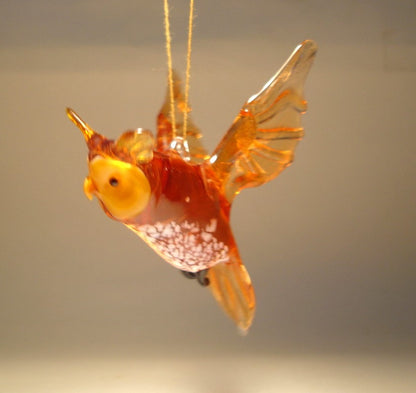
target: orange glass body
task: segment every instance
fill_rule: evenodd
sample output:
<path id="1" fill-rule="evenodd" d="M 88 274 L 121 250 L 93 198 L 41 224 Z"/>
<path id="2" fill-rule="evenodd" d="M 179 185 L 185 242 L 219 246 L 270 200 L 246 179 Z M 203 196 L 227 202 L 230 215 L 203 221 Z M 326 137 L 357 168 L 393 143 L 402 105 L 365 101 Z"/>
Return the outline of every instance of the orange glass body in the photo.
<path id="1" fill-rule="evenodd" d="M 259 186 L 271 180 L 292 163 L 296 146 L 303 136 L 300 118 L 306 109 L 306 102 L 303 96 L 303 86 L 316 52 L 316 44 L 311 41 L 305 41 L 299 46 L 281 69 L 270 79 L 259 93 L 250 97 L 213 153 L 209 155 L 203 147 L 201 141 L 202 134 L 189 118 L 186 134 L 183 129 L 184 102 L 179 79 L 175 76 L 175 127 L 170 123 L 169 103 L 167 98 L 158 116 L 158 132 L 155 140 L 149 130 L 126 131 L 115 141 L 106 138 L 93 130 L 71 109 L 67 110 L 69 117 L 82 131 L 89 149 L 89 163 L 90 173 L 84 184 L 84 189 L 88 197 L 96 196 L 107 214 L 131 229 L 166 261 L 180 270 L 192 273 L 207 271 L 208 284 L 215 298 L 243 332 L 247 331 L 253 319 L 255 307 L 255 297 L 250 278 L 240 258 L 230 225 L 230 208 L 235 197 L 243 188 Z"/>

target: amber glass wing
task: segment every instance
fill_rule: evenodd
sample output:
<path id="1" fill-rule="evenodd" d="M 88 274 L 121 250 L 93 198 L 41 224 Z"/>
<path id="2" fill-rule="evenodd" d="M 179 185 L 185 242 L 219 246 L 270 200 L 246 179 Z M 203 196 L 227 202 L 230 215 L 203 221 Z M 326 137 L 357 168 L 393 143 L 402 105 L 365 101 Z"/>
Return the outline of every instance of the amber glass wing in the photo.
<path id="1" fill-rule="evenodd" d="M 171 148 L 173 137 L 171 118 L 170 111 L 171 113 L 169 90 L 168 89 L 164 103 L 159 113 L 157 120 L 157 129 L 158 127 L 157 137 L 156 150 L 167 153 Z M 192 163 L 200 163 L 210 158 L 201 141 L 202 135 L 199 129 L 193 122 L 190 116 L 188 115 L 186 135 L 185 136 L 185 140 L 189 153 L 189 158 Z M 180 137 L 183 134 L 184 114 L 187 109 L 182 88 L 182 83 L 176 72 L 173 73 L 174 83 L 175 117 L 176 129 L 176 135 Z"/>
<path id="2" fill-rule="evenodd" d="M 314 58 L 317 48 L 316 44 L 312 41 L 303 41 L 295 50 L 284 66 L 270 79 L 259 93 L 249 98 L 230 128 L 212 155 L 211 162 L 214 170 L 223 183 L 224 192 L 230 202 L 244 188 L 258 186 L 274 178 L 293 161 L 296 146 L 303 136 L 304 132 L 301 123 L 301 116 L 306 110 L 307 105 L 303 93 L 303 86 Z"/>

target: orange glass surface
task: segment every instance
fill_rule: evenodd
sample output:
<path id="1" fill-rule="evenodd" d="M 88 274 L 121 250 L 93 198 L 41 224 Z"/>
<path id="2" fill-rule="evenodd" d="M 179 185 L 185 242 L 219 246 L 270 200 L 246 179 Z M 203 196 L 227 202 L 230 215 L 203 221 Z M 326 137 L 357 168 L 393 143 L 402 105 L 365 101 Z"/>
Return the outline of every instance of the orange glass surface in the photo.
<path id="1" fill-rule="evenodd" d="M 229 224 L 230 204 L 221 193 L 215 175 L 208 165 L 196 165 L 185 161 L 175 152 L 163 154 L 155 152 L 153 160 L 140 167 L 149 179 L 152 190 L 151 199 L 146 208 L 139 216 L 124 223 L 135 232 L 151 247 L 168 262 L 179 269 L 194 272 L 209 268 L 220 262 L 227 262 L 230 249 L 235 248 L 235 244 Z"/>
<path id="2" fill-rule="evenodd" d="M 246 331 L 251 325 L 255 309 L 255 296 L 249 275 L 241 261 L 229 222 L 231 205 L 234 198 L 242 189 L 263 184 L 274 178 L 293 161 L 295 147 L 304 134 L 299 118 L 306 109 L 306 102 L 303 96 L 303 86 L 316 52 L 316 45 L 311 41 L 304 41 L 295 51 L 279 72 L 266 84 L 262 90 L 247 101 L 212 155 L 207 153 L 201 142 L 202 134 L 189 117 L 186 139 L 174 137 L 170 120 L 168 99 L 163 105 L 157 119 L 158 129 L 156 139 L 146 130 L 127 131 L 116 141 L 109 140 L 92 129 L 73 111 L 68 109 L 68 116 L 82 131 L 89 150 L 90 172 L 84 187 L 88 196 L 95 195 L 107 215 L 125 225 L 140 237 L 167 262 L 181 270 L 195 273 L 209 268 L 207 278 L 214 297 L 242 331 Z M 182 135 L 183 125 L 184 102 L 179 79 L 175 76 L 174 92 L 176 107 L 176 135 Z M 139 203 L 132 203 L 132 209 L 122 206 L 126 194 L 139 198 Z M 110 172 L 115 159 L 128 164 L 117 167 L 117 172 Z M 137 176 L 137 184 L 146 184 L 145 190 L 131 189 Z M 113 203 L 117 205 L 117 213 L 121 208 L 120 219 L 114 216 Z M 125 184 L 124 166 L 128 172 L 129 182 Z M 104 166 L 109 174 L 97 173 Z M 97 184 L 101 181 L 104 175 L 104 186 Z M 122 193 L 117 192 L 124 187 Z"/>

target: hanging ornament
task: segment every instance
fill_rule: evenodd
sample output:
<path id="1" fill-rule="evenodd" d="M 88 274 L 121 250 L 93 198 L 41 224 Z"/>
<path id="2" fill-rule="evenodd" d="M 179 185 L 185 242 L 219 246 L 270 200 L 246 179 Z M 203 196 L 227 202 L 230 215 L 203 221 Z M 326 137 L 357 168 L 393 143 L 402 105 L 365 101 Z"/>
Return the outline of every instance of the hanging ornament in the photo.
<path id="1" fill-rule="evenodd" d="M 202 134 L 189 116 L 187 92 L 183 92 L 180 81 L 169 64 L 169 92 L 157 118 L 157 134 L 155 139 L 150 131 L 140 129 L 123 133 L 116 141 L 108 139 L 94 130 L 72 109 L 67 109 L 68 116 L 82 132 L 87 143 L 89 173 L 84 182 L 84 191 L 89 199 L 96 197 L 105 213 L 111 218 L 123 224 L 134 232 L 162 258 L 190 278 L 195 278 L 200 284 L 209 288 L 217 301 L 242 331 L 247 331 L 253 320 L 255 309 L 255 295 L 249 275 L 241 260 L 230 224 L 230 209 L 235 197 L 245 188 L 259 186 L 273 179 L 292 163 L 296 146 L 304 134 L 300 119 L 306 108 L 303 87 L 317 49 L 314 41 L 304 41 L 293 53 L 281 69 L 266 84 L 261 91 L 248 99 L 221 141 L 210 155 L 201 143 Z M 187 66 L 187 80 L 185 91 L 189 86 L 189 70 Z"/>

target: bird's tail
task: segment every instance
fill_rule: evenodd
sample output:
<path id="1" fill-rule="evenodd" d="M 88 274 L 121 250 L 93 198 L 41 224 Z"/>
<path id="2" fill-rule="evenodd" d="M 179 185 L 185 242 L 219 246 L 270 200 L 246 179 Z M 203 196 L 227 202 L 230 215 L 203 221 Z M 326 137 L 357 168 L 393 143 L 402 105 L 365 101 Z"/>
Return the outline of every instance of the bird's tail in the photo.
<path id="1" fill-rule="evenodd" d="M 209 286 L 214 297 L 224 310 L 234 321 L 242 333 L 246 333 L 252 323 L 255 311 L 255 296 L 254 291 L 249 274 L 243 264 L 236 248 L 231 254 L 228 262 L 220 263 L 210 268 L 208 272 Z"/>

